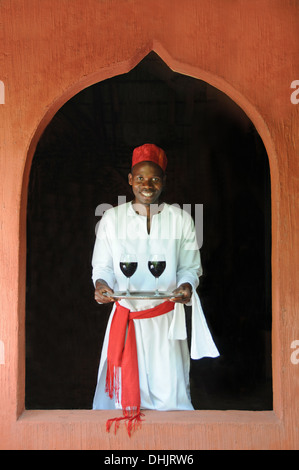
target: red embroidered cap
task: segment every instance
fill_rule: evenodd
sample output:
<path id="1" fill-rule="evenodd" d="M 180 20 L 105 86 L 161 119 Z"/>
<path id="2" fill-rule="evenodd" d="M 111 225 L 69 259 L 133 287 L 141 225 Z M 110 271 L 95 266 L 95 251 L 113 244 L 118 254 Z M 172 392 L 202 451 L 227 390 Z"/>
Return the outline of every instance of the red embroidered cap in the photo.
<path id="1" fill-rule="evenodd" d="M 160 148 L 154 144 L 145 144 L 134 149 L 133 153 L 132 162 L 132 167 L 138 163 L 146 161 L 150 161 L 157 164 L 161 167 L 164 172 L 167 165 L 167 158 L 164 150 Z"/>

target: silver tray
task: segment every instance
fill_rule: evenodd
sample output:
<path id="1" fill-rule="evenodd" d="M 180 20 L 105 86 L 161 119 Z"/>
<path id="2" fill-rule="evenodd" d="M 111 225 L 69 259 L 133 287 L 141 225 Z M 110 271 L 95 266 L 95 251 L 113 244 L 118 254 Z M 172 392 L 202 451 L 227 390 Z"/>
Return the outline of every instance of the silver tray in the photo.
<path id="1" fill-rule="evenodd" d="M 183 294 L 174 294 L 173 292 L 167 291 L 161 291 L 157 294 L 156 295 L 154 291 L 137 291 L 131 292 L 130 291 L 129 296 L 126 291 L 115 291 L 113 295 L 111 295 L 112 298 L 117 299 L 133 299 L 138 300 L 138 299 L 142 300 L 151 299 L 155 300 L 162 299 L 178 298 L 183 296 Z M 104 295 L 111 296 L 107 293 L 102 294 Z"/>

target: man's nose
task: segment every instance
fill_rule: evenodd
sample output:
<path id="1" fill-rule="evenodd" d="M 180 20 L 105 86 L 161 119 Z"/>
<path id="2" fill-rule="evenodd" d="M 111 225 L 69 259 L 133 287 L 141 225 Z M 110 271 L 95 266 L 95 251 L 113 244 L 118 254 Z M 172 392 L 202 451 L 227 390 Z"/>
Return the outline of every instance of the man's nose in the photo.
<path id="1" fill-rule="evenodd" d="M 153 186 L 153 184 L 151 180 L 144 180 L 143 187 L 146 188 L 152 188 Z"/>

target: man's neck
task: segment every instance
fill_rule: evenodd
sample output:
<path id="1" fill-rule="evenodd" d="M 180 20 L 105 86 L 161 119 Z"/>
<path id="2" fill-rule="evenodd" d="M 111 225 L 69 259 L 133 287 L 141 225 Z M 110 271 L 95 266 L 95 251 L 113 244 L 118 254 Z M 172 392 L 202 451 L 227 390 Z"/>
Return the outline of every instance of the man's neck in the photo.
<path id="1" fill-rule="evenodd" d="M 159 204 L 159 202 L 155 202 L 154 204 L 147 204 L 149 205 L 142 204 L 133 200 L 132 203 L 133 208 L 138 215 L 146 216 L 150 220 L 154 214 L 155 215 L 161 212 L 164 206 L 164 204 Z"/>
<path id="2" fill-rule="evenodd" d="M 151 225 L 151 221 L 153 216 L 159 213 L 163 210 L 164 204 L 159 205 L 159 201 L 153 204 L 149 204 L 147 205 L 136 202 L 133 200 L 132 204 L 133 208 L 137 214 L 142 216 L 147 217 L 147 229 L 148 233 L 150 233 Z"/>

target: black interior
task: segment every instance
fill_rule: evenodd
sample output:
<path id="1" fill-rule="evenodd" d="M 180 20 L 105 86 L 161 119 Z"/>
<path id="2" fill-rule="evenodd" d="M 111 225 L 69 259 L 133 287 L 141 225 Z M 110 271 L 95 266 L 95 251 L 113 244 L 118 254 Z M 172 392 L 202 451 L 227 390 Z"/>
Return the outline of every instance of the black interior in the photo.
<path id="1" fill-rule="evenodd" d="M 103 336 L 111 306 L 100 306 L 94 301 L 91 277 L 91 259 L 95 235 L 95 226 L 99 219 L 95 214 L 96 207 L 103 203 L 117 205 L 119 194 L 131 199 L 131 192 L 127 182 L 133 148 L 146 142 L 156 143 L 166 151 L 169 160 L 165 200 L 170 203 L 187 204 L 203 204 L 203 242 L 201 253 L 204 274 L 200 281 L 199 292 L 207 320 L 221 354 L 220 358 L 191 361 L 191 390 L 195 409 L 227 409 L 272 410 L 271 345 L 271 219 L 270 180 L 268 159 L 263 143 L 254 126 L 242 110 L 224 94 L 201 80 L 175 73 L 155 54 L 151 53 L 130 72 L 98 83 L 77 94 L 58 111 L 40 139 L 32 164 L 29 187 L 27 221 L 26 373 L 26 409 L 91 409 Z M 190 311 L 187 307 L 187 320 L 190 328 Z"/>

